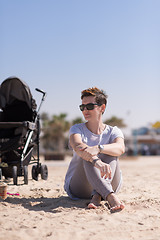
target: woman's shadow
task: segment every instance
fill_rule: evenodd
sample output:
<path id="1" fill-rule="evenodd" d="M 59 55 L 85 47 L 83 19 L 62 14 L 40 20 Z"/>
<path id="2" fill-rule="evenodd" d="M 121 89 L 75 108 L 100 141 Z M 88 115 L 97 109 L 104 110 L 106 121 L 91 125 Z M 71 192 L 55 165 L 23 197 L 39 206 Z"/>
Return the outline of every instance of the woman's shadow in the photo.
<path id="1" fill-rule="evenodd" d="M 32 198 L 34 197 L 29 198 L 25 198 L 9 197 L 5 200 L 4 201 L 9 203 L 17 205 L 17 204 L 22 206 L 27 209 L 31 211 L 39 211 L 50 212 L 54 213 L 61 212 L 65 210 L 73 208 L 74 210 L 77 209 L 77 210 L 83 208 L 83 209 L 86 207 L 89 200 L 79 199 L 81 200 L 73 200 L 66 196 L 62 196 L 58 197 L 48 198 L 43 197 L 39 198 Z"/>

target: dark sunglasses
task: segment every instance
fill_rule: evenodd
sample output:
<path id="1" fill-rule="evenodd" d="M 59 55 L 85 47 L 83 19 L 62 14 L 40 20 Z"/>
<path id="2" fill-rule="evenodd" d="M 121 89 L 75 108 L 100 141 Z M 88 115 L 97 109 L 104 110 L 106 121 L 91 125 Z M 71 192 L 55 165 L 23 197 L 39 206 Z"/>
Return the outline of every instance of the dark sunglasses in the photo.
<path id="1" fill-rule="evenodd" d="M 80 110 L 83 111 L 84 111 L 85 107 L 87 110 L 93 110 L 95 105 L 100 106 L 103 104 L 91 103 L 87 103 L 89 104 L 85 104 L 79 105 Z"/>

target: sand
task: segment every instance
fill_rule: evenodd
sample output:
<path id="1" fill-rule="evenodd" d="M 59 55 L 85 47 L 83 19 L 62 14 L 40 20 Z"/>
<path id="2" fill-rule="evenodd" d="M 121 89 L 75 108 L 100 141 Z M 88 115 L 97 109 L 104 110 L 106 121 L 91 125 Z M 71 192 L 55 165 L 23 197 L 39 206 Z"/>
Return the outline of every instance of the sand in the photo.
<path id="1" fill-rule="evenodd" d="M 19 186 L 14 186 L 12 182 L 8 183 L 8 192 L 13 193 L 19 193 L 21 196 L 8 196 L 6 200 L 0 200 L 0 240 L 29 240 L 53 239 L 60 240 L 67 240 L 71 239 L 80 240 L 133 240 L 160 240 L 160 195 L 159 191 L 160 177 L 160 156 L 139 157 L 136 159 L 121 159 L 120 163 L 123 174 L 123 186 L 118 195 L 120 199 L 124 202 L 126 206 L 124 210 L 117 213 L 111 214 L 104 202 L 97 210 L 86 208 L 88 201 L 84 200 L 73 201 L 69 199 L 63 189 L 64 178 L 70 159 L 66 157 L 65 161 L 45 161 L 49 170 L 49 177 L 47 181 L 42 180 L 39 175 L 39 180 L 35 181 L 31 179 L 31 172 L 29 175 L 29 185 L 23 185 L 22 179 L 18 178 L 19 182 Z"/>

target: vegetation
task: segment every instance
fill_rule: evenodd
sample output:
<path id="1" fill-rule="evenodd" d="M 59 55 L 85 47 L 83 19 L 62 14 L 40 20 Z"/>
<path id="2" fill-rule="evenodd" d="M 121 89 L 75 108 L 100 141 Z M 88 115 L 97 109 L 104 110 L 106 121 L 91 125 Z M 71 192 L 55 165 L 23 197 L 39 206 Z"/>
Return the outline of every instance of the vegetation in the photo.
<path id="1" fill-rule="evenodd" d="M 112 116 L 112 117 L 104 122 L 104 123 L 108 125 L 115 126 L 120 127 L 118 128 L 126 127 L 126 123 L 125 125 L 124 120 L 115 116 Z"/>
<path id="2" fill-rule="evenodd" d="M 46 113 L 44 114 L 42 114 L 42 119 L 41 117 L 43 124 L 42 130 L 43 132 L 42 140 L 43 142 L 43 146 L 46 150 L 50 150 L 55 151 L 61 153 L 63 153 L 65 148 L 65 138 L 66 140 L 65 133 L 69 130 L 70 126 L 70 123 L 66 120 L 67 114 L 63 113 L 62 113 L 58 115 L 53 115 L 50 119 Z"/>

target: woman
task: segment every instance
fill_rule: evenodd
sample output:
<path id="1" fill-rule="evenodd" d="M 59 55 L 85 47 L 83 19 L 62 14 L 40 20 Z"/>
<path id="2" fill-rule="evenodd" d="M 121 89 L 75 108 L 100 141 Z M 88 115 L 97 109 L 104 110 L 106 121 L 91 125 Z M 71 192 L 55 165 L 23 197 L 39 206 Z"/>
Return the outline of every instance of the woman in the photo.
<path id="1" fill-rule="evenodd" d="M 124 153 L 125 149 L 124 142 L 124 138 L 121 130 L 116 127 L 112 127 L 107 125 L 102 122 L 102 114 L 104 113 L 107 103 L 107 96 L 104 91 L 95 87 L 84 90 L 81 94 L 82 104 L 79 106 L 87 123 L 76 124 L 71 127 L 70 132 L 70 145 L 73 150 L 73 156 L 66 174 L 64 187 L 66 192 L 72 199 L 83 198 L 92 198 L 87 207 L 96 209 L 100 204 L 102 198 L 108 202 L 111 212 L 121 211 L 125 207 L 123 205 L 115 194 L 121 186 L 122 178 L 119 166 L 119 162 L 117 157 Z"/>

